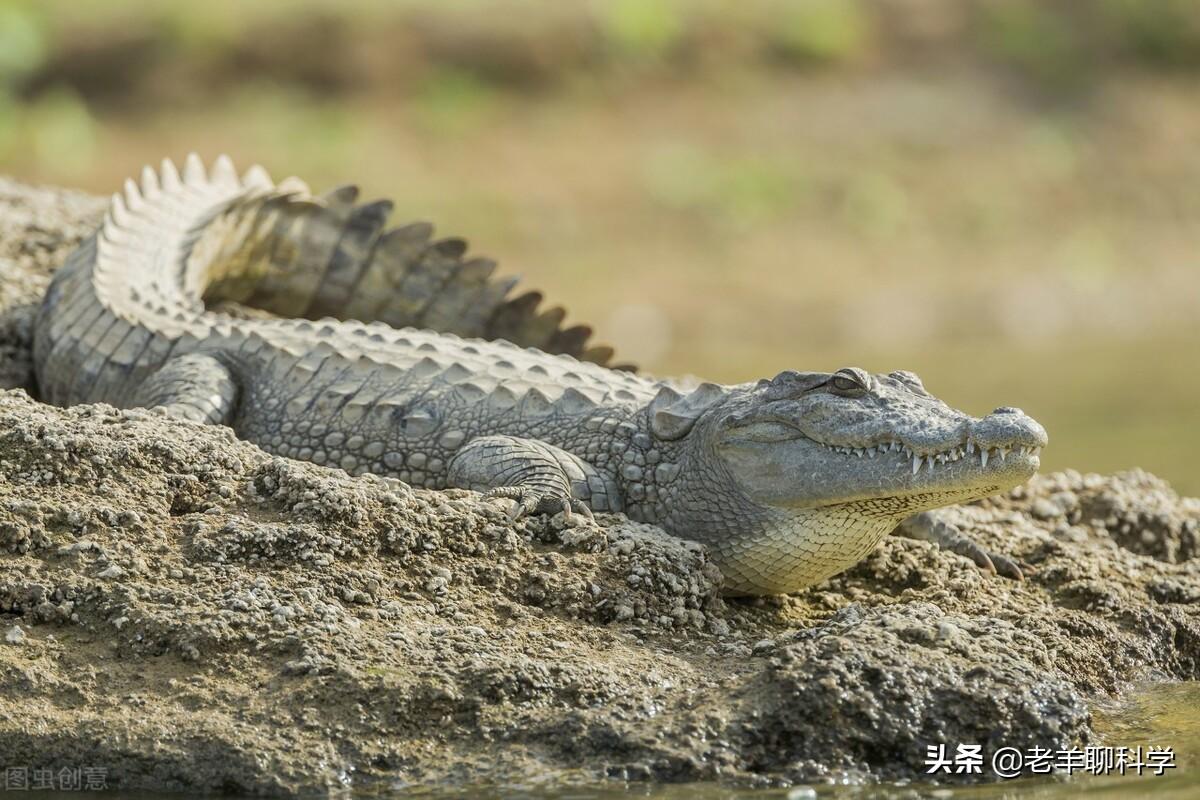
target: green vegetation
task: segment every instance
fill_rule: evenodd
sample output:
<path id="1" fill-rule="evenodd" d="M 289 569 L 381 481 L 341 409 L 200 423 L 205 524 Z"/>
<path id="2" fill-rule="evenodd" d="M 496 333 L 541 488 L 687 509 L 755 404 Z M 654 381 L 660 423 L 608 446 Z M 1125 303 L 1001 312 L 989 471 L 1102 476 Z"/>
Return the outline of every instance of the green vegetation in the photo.
<path id="1" fill-rule="evenodd" d="M 196 150 L 303 176 L 318 188 L 358 179 L 369 194 L 395 197 L 398 218 L 429 218 L 539 286 L 649 369 L 741 381 L 789 367 L 914 368 L 940 395 L 977 413 L 1001 403 L 1024 406 L 1051 429 L 1048 466 L 1103 470 L 1142 465 L 1197 493 L 1200 482 L 1188 445 L 1200 423 L 1200 371 L 1188 367 L 1200 338 L 1200 154 L 1189 144 L 1199 139 L 1200 5 L 1186 0 L 935 0 L 923 3 L 794 1 L 541 2 L 264 0 L 173 3 L 0 0 L 0 172 L 109 193 L 147 160 Z"/>
<path id="2" fill-rule="evenodd" d="M 832 0 L 809 0 L 799 3 L 773 3 L 768 39 L 777 52 L 800 63 L 835 63 L 849 61 L 864 53 L 868 46 L 868 32 L 871 23 L 865 4 Z"/>

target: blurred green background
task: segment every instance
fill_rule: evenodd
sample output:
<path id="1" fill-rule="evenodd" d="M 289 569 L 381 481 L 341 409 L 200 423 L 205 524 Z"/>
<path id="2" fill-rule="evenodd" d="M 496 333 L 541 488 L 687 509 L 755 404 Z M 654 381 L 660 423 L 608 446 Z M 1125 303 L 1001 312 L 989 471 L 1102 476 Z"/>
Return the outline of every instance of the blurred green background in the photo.
<path id="1" fill-rule="evenodd" d="M 427 218 L 524 277 L 651 371 L 738 382 L 793 368 L 912 369 L 948 402 L 975 413 L 1017 404 L 1044 422 L 1052 435 L 1045 466 L 1107 471 L 1140 465 L 1200 494 L 1194 453 L 1200 437 L 1200 4 L 1192 0 L 750 0 L 450 2 L 278 1 L 179 3 L 0 0 L 0 173 L 109 193 L 144 163 L 193 150 L 304 177 L 316 189 L 351 180 L 397 203 L 396 219 Z"/>

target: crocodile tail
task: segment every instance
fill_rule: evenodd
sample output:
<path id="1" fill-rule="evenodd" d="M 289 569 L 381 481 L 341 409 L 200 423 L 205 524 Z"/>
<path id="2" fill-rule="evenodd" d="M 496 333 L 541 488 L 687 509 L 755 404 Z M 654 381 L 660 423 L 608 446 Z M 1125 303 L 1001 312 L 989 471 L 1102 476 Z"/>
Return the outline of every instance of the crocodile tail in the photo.
<path id="1" fill-rule="evenodd" d="M 207 262 L 202 299 L 211 307 L 230 303 L 284 317 L 318 319 L 326 317 L 422 328 L 469 338 L 499 339 L 616 368 L 632 369 L 631 365 L 612 365 L 613 348 L 592 343 L 590 326 L 566 323 L 562 307 L 544 307 L 542 295 L 537 291 L 514 292 L 518 278 L 496 275 L 496 261 L 467 254 L 467 242 L 458 238 L 434 238 L 433 226 L 422 222 L 387 228 L 392 203 L 382 200 L 358 204 L 358 188 L 348 185 L 315 197 L 304 183 L 293 177 L 276 184 L 257 166 L 241 178 L 246 191 L 206 224 L 193 249 L 205 251 L 199 261 Z M 221 171 L 229 170 L 227 158 L 218 159 Z"/>

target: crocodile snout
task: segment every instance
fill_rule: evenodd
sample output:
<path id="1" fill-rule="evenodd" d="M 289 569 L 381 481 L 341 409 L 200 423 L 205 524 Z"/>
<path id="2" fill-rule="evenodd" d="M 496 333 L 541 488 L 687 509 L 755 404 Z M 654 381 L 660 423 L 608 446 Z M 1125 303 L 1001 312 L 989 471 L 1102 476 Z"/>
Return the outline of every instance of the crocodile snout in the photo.
<path id="1" fill-rule="evenodd" d="M 1048 439 L 1046 431 L 1039 423 L 1019 409 L 1011 407 L 1000 407 L 981 419 L 974 421 L 969 427 L 969 439 L 978 445 L 986 447 L 1023 447 L 1040 448 L 1047 445 Z"/>

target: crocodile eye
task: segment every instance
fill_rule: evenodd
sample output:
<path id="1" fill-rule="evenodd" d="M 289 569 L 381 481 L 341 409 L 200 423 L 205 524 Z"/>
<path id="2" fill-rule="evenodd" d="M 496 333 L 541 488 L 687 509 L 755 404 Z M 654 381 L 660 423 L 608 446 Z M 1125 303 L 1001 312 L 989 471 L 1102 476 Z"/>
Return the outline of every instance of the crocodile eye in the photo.
<path id="1" fill-rule="evenodd" d="M 838 376 L 833 378 L 831 381 L 832 386 L 839 391 L 845 392 L 849 392 L 862 388 L 854 380 L 847 378 Z"/>
<path id="2" fill-rule="evenodd" d="M 830 378 L 828 385 L 834 392 L 842 396 L 857 397 L 864 395 L 869 389 L 869 376 L 861 370 L 853 368 L 848 368 L 839 371 Z"/>

